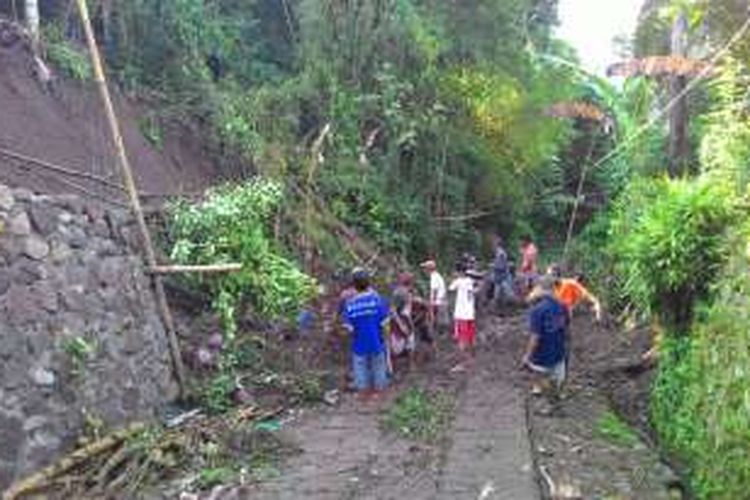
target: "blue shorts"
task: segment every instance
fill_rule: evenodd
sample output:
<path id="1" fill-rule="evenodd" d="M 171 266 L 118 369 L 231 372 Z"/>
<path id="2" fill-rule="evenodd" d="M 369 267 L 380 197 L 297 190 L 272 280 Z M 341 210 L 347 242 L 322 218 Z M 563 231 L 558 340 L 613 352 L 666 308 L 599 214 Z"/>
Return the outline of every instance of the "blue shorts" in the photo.
<path id="1" fill-rule="evenodd" d="M 364 390 L 371 389 L 382 390 L 386 388 L 388 384 L 387 367 L 386 356 L 384 352 L 379 354 L 363 355 L 352 354 L 352 363 L 353 367 L 354 383 L 357 390 Z"/>

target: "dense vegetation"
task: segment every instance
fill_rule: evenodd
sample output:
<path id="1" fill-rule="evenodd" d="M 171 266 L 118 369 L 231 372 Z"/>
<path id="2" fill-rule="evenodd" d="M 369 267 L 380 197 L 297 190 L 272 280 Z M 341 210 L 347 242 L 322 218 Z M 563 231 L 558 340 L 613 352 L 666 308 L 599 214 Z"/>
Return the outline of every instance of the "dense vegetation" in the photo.
<path id="1" fill-rule="evenodd" d="M 667 135 L 660 124 L 649 127 L 644 118 L 635 118 L 646 127 L 633 145 L 622 144 L 612 161 L 624 161 L 631 166 L 623 191 L 604 213 L 583 231 L 576 243 L 574 255 L 582 255 L 607 283 L 612 304 L 639 317 L 651 318 L 661 341 L 658 374 L 652 392 L 651 417 L 664 446 L 688 467 L 693 493 L 700 498 L 740 498 L 746 496 L 750 480 L 748 420 L 750 336 L 746 327 L 748 299 L 748 241 L 747 185 L 750 166 L 750 121 L 747 114 L 748 45 L 746 35 L 730 46 L 714 77 L 700 84 L 687 98 L 690 145 L 687 167 L 679 178 L 668 178 Z M 679 14 L 689 19 L 688 39 L 691 53 L 706 56 L 724 47 L 747 19 L 747 2 L 733 1 L 692 2 L 662 0 L 650 3 L 651 9 L 644 12 L 634 43 L 634 57 L 668 54 L 671 27 Z M 666 90 L 651 84 L 646 100 L 652 113 L 670 99 Z M 625 92 L 619 98 L 621 109 L 638 109 Z"/>
<path id="2" fill-rule="evenodd" d="M 173 212 L 173 256 L 180 261 L 243 261 L 249 272 L 210 283 L 229 333 L 234 332 L 234 310 L 244 298 L 258 312 L 272 316 L 293 312 L 310 294 L 312 283 L 297 266 L 314 273 L 316 258 L 338 264 L 369 260 L 377 250 L 412 261 L 433 253 L 446 262 L 459 251 L 481 248 L 482 236 L 498 231 L 512 240 L 522 232 L 532 232 L 549 247 L 561 246 L 576 202 L 575 240 L 565 256 L 596 277 L 614 309 L 651 321 L 664 338 L 653 395 L 652 421 L 666 448 L 678 455 L 690 470 L 694 492 L 701 498 L 743 498 L 749 486 L 750 338 L 746 328 L 749 302 L 747 186 L 750 176 L 750 121 L 747 102 L 750 50 L 747 36 L 730 46 L 716 71 L 676 102 L 686 110 L 676 124 L 688 131 L 679 162 L 672 154 L 676 127 L 667 127 L 658 112 L 674 97 L 675 75 L 634 75 L 618 86 L 581 70 L 567 46 L 551 36 L 557 2 L 541 0 L 280 0 L 133 0 L 98 2 L 97 28 L 113 75 L 125 91 L 154 104 L 155 113 L 145 121 L 144 132 L 158 147 L 161 127 L 171 119 L 197 125 L 224 168 L 249 180 L 247 184 L 215 191 L 200 205 L 179 204 Z M 660 0 L 648 2 L 630 48 L 633 57 L 669 55 L 672 26 L 685 19 L 688 56 L 703 58 L 724 47 L 745 21 L 747 4 L 744 0 Z M 47 56 L 79 81 L 88 79 L 91 70 L 78 51 L 78 24 L 61 9 L 44 17 Z M 575 101 L 592 103 L 604 112 L 604 119 L 561 119 L 549 115 L 554 104 Z"/>

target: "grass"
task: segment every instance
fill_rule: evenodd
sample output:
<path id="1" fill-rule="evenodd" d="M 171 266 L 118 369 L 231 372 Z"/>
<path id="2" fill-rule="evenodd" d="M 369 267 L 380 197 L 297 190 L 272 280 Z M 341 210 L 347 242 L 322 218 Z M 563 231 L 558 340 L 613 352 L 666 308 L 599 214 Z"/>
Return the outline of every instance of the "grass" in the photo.
<path id="1" fill-rule="evenodd" d="M 383 418 L 384 427 L 408 439 L 431 442 L 436 440 L 448 424 L 453 405 L 451 399 L 447 394 L 439 392 L 432 393 L 419 389 L 413 388 L 408 390 L 399 396 Z"/>
<path id="2" fill-rule="evenodd" d="M 597 420 L 595 432 L 598 436 L 614 444 L 622 447 L 631 448 L 637 445 L 640 441 L 638 435 L 625 423 L 615 414 L 611 411 L 607 411 Z"/>

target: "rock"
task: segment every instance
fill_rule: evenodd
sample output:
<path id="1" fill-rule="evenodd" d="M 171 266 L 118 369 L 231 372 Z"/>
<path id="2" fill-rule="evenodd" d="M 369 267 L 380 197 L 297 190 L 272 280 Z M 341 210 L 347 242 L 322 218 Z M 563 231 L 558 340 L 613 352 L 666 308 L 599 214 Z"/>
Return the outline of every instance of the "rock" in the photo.
<path id="1" fill-rule="evenodd" d="M 87 237 L 85 231 L 81 228 L 77 226 L 71 226 L 67 227 L 62 227 L 58 228 L 58 233 L 62 237 L 64 242 L 74 249 L 82 249 L 86 247 L 87 243 Z"/>
<path id="2" fill-rule="evenodd" d="M 7 225 L 8 232 L 13 235 L 20 236 L 26 236 L 30 235 L 31 231 L 31 226 L 29 218 L 26 212 L 19 212 L 9 218 Z"/>
<path id="3" fill-rule="evenodd" d="M 50 256 L 50 261 L 55 264 L 59 264 L 68 261 L 73 255 L 70 247 L 64 242 L 55 240 L 51 245 Z"/>
<path id="4" fill-rule="evenodd" d="M 8 269 L 0 269 L 0 297 L 6 293 L 10 287 L 12 282 L 11 273 Z"/>
<path id="5" fill-rule="evenodd" d="M 3 443 L 0 447 L 0 460 L 5 461 L 15 462 L 18 457 L 24 438 L 23 427 L 23 423 L 21 419 L 17 417 L 0 413 L 0 443 Z"/>
<path id="6" fill-rule="evenodd" d="M 54 197 L 54 203 L 60 208 L 69 212 L 73 214 L 78 215 L 82 214 L 83 212 L 84 203 L 80 197 L 75 195 L 58 195 Z"/>
<path id="7" fill-rule="evenodd" d="M 23 252 L 23 254 L 35 260 L 43 260 L 50 254 L 50 246 L 44 239 L 36 235 L 31 235 L 25 242 Z"/>
<path id="8" fill-rule="evenodd" d="M 13 206 L 15 201 L 12 190 L 8 187 L 0 184 L 0 210 L 10 211 Z"/>
<path id="9" fill-rule="evenodd" d="M 55 230 L 57 226 L 59 209 L 58 209 L 47 203 L 33 203 L 30 208 L 29 213 L 31 217 L 31 221 L 38 232 L 45 237 L 51 234 Z"/>
<path id="10" fill-rule="evenodd" d="M 336 406 L 339 404 L 341 397 L 339 390 L 335 389 L 324 392 L 323 401 L 330 406 Z"/>
<path id="11" fill-rule="evenodd" d="M 15 264 L 12 269 L 12 281 L 20 285 L 30 285 L 42 279 L 47 279 L 48 275 L 47 271 L 41 262 L 35 261 L 24 257 Z"/>
<path id="12" fill-rule="evenodd" d="M 85 286 L 78 284 L 69 287 L 60 293 L 63 308 L 70 311 L 79 312 L 83 311 L 86 306 L 86 299 Z"/>
<path id="13" fill-rule="evenodd" d="M 42 367 L 36 367 L 31 371 L 30 375 L 34 383 L 39 386 L 46 387 L 50 387 L 55 385 L 56 379 L 56 375 L 52 371 Z"/>
<path id="14" fill-rule="evenodd" d="M 110 257 L 115 256 L 119 254 L 119 249 L 113 241 L 109 239 L 95 238 L 92 242 L 92 246 L 98 257 Z"/>
<path id="15" fill-rule="evenodd" d="M 59 305 L 58 295 L 56 289 L 50 282 L 45 280 L 37 282 L 32 288 L 32 292 L 38 305 L 47 312 L 54 313 L 58 311 Z"/>
<path id="16" fill-rule="evenodd" d="M 49 456 L 60 449 L 62 442 L 59 436 L 47 429 L 40 429 L 32 433 L 32 438 L 29 444 L 29 455 L 36 460 L 49 462 Z"/>
<path id="17" fill-rule="evenodd" d="M 23 429 L 26 433 L 43 427 L 48 424 L 49 420 L 47 416 L 39 415 L 35 415 L 26 419 L 23 423 Z"/>
<path id="18" fill-rule="evenodd" d="M 33 192 L 27 189 L 23 188 L 18 188 L 13 190 L 13 196 L 17 202 L 23 202 L 27 203 L 31 202 L 34 197 Z"/>
<path id="19" fill-rule="evenodd" d="M 61 212 L 57 217 L 59 222 L 64 225 L 70 224 L 72 223 L 74 219 L 73 215 L 67 212 Z"/>

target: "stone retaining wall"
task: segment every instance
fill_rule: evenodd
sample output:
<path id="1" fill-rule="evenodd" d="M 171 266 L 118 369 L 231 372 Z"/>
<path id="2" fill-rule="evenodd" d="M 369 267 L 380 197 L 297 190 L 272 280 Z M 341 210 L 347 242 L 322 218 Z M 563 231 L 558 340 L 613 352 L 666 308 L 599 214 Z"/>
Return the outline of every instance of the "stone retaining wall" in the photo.
<path id="1" fill-rule="evenodd" d="M 101 422 L 106 426 L 115 426 L 131 420 L 152 417 L 157 409 L 175 397 L 177 388 L 171 375 L 167 343 L 142 261 L 137 252 L 137 234 L 133 220 L 125 210 L 113 210 L 74 196 L 37 196 L 26 190 L 12 190 L 0 183 L 0 492 L 12 481 L 51 461 L 72 448 L 87 426 Z"/>

